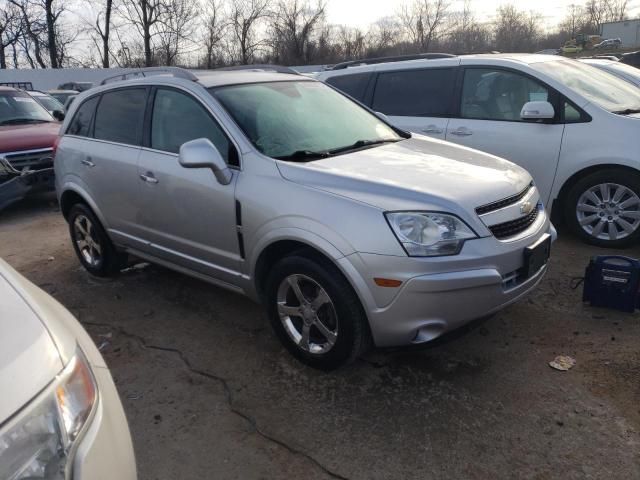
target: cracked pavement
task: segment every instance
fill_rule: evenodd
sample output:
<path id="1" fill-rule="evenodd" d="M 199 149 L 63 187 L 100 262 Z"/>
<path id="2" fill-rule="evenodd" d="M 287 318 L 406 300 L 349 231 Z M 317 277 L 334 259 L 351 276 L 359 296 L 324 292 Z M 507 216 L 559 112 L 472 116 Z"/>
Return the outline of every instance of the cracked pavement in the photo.
<path id="1" fill-rule="evenodd" d="M 120 392 L 130 425 L 141 479 L 209 478 L 232 479 L 391 479 L 454 478 L 459 479 L 640 478 L 640 317 L 582 306 L 579 289 L 571 290 L 571 278 L 581 275 L 590 255 L 603 252 L 564 238 L 555 244 L 550 272 L 536 293 L 498 314 L 430 347 L 373 352 L 350 366 L 329 374 L 311 370 L 295 362 L 276 341 L 259 307 L 242 297 L 158 266 L 130 269 L 113 280 L 92 279 L 80 266 L 69 243 L 66 226 L 50 197 L 37 197 L 0 213 L 0 256 L 66 306 L 84 324 L 102 350 Z M 559 354 L 572 355 L 578 362 L 570 372 L 556 372 L 546 364 Z M 640 258 L 640 247 L 623 253 Z"/>

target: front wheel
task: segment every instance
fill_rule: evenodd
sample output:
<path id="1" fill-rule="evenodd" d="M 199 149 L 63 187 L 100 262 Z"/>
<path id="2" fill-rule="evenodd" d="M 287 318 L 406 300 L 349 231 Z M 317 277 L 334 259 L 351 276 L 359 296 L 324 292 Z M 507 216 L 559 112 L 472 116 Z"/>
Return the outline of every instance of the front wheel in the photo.
<path id="1" fill-rule="evenodd" d="M 295 255 L 281 260 L 273 267 L 266 284 L 266 307 L 273 329 L 283 344 L 294 356 L 307 365 L 324 370 L 331 370 L 353 360 L 367 349 L 370 343 L 370 338 L 367 320 L 359 300 L 351 286 L 336 267 L 328 262 Z"/>
<path id="2" fill-rule="evenodd" d="M 637 243 L 640 238 L 640 174 L 620 169 L 609 169 L 592 173 L 579 180 L 572 186 L 567 195 L 565 205 L 565 220 L 574 233 L 588 243 L 602 247 L 615 248 L 625 248 Z"/>

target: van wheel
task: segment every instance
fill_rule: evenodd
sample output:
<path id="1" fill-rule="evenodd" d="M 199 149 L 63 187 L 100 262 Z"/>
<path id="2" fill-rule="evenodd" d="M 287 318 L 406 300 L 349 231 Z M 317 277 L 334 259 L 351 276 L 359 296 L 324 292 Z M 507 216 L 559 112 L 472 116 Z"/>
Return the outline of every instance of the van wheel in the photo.
<path id="1" fill-rule="evenodd" d="M 312 367 L 324 370 L 331 370 L 352 361 L 367 350 L 371 343 L 367 319 L 357 295 L 338 269 L 327 261 L 317 261 L 306 257 L 294 255 L 280 260 L 272 269 L 266 283 L 265 296 L 267 312 L 274 331 L 289 352 L 304 363 Z"/>
<path id="2" fill-rule="evenodd" d="M 592 173 L 577 181 L 568 192 L 564 206 L 565 220 L 574 233 L 586 242 L 598 246 L 612 248 L 625 248 L 637 243 L 640 238 L 640 175 L 626 170 L 616 169 L 609 169 Z"/>
<path id="3" fill-rule="evenodd" d="M 125 265 L 126 255 L 117 251 L 99 221 L 89 207 L 81 203 L 73 206 L 69 213 L 68 220 L 71 239 L 75 251 L 83 267 L 93 275 L 100 277 L 106 277 L 114 275 Z"/>

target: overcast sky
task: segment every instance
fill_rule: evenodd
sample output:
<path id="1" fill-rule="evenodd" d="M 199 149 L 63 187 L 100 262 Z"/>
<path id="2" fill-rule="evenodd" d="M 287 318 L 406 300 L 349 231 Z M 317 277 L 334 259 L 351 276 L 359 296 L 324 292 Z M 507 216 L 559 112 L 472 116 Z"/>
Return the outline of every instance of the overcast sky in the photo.
<path id="1" fill-rule="evenodd" d="M 327 12 L 329 23 L 344 24 L 361 27 L 365 27 L 380 18 L 394 14 L 402 2 L 398 0 L 328 0 Z M 545 19 L 548 26 L 556 25 L 564 16 L 569 5 L 586 3 L 579 0 L 522 0 L 509 2 L 502 0 L 471 0 L 472 7 L 477 13 L 478 18 L 484 20 L 491 19 L 496 9 L 501 5 L 507 3 L 515 4 L 521 10 L 533 10 L 541 14 Z M 640 0 L 629 0 L 629 9 L 631 17 L 640 17 Z M 459 0 L 453 2 L 453 9 L 460 9 L 464 2 Z"/>

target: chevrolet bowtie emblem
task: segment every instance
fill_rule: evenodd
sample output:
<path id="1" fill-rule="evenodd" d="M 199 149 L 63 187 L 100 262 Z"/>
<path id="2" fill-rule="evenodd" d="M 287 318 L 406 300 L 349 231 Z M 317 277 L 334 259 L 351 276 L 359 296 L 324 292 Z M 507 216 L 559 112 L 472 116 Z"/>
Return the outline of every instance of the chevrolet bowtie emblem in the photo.
<path id="1" fill-rule="evenodd" d="M 520 210 L 521 214 L 526 215 L 532 212 L 534 208 L 534 205 L 530 202 L 529 201 L 522 203 L 520 206 Z"/>

